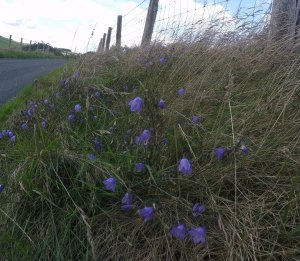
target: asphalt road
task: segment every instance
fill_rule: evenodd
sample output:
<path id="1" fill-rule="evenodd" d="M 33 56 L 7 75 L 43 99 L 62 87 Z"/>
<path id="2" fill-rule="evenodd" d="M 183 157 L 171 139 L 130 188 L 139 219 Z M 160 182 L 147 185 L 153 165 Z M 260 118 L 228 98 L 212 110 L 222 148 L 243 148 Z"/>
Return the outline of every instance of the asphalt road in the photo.
<path id="1" fill-rule="evenodd" d="M 3 58 L 5 59 L 0 59 L 0 106 L 7 101 L 11 99 L 17 95 L 25 86 L 33 82 L 37 78 L 50 72 L 59 67 L 68 61 L 61 59 L 7 59 Z"/>

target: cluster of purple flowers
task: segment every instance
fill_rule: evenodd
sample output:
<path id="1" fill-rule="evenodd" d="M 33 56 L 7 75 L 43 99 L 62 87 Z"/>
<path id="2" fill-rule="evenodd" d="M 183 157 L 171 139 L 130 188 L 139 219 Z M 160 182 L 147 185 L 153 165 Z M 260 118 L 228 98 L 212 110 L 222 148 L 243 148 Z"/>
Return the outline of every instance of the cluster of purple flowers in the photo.
<path id="1" fill-rule="evenodd" d="M 204 245 L 206 242 L 206 231 L 205 227 L 194 227 L 189 230 L 188 234 L 192 237 L 194 244 L 200 244 Z M 187 176 L 191 175 L 192 171 L 192 164 L 187 158 L 183 157 L 179 162 L 178 167 L 178 171 L 183 174 Z M 170 233 L 177 238 L 183 241 L 188 233 L 184 224 L 180 224 L 177 226 L 175 226 L 170 229 Z M 129 102 L 130 109 L 133 113 L 134 111 L 141 112 L 143 105 L 143 101 L 141 97 L 137 97 Z M 143 133 L 135 137 L 135 143 L 138 144 L 143 143 L 147 143 L 151 137 L 151 134 L 149 130 L 144 130 Z M 144 218 L 144 221 L 147 221 L 151 219 L 154 213 L 154 209 L 151 207 L 146 207 L 139 210 L 139 214 Z M 192 213 L 194 217 L 196 217 L 201 214 L 205 211 L 205 207 L 199 203 L 195 203 L 192 209 Z M 214 152 L 217 159 L 220 160 L 224 158 L 227 154 L 227 149 L 223 147 L 217 147 Z M 197 115 L 192 115 L 191 122 L 196 125 L 200 125 L 202 121 L 201 116 Z M 136 164 L 136 172 L 142 172 L 144 168 L 144 164 L 140 162 Z M 165 109 L 165 103 L 161 97 L 157 105 L 159 109 Z M 241 152 L 245 155 L 249 152 L 245 144 L 242 144 L 240 148 Z M 178 96 L 183 96 L 186 94 L 186 90 L 182 88 L 178 90 Z M 162 57 L 159 62 L 163 63 L 166 61 Z M 167 140 L 164 144 L 168 144 Z"/>
<path id="2" fill-rule="evenodd" d="M 102 146 L 99 140 L 97 139 L 99 138 L 95 138 L 92 142 L 93 142 L 94 148 L 97 152 L 100 152 L 102 147 Z M 91 153 L 87 154 L 87 156 L 88 160 L 93 161 L 94 161 L 98 158 L 97 157 L 94 153 Z"/>
<path id="3" fill-rule="evenodd" d="M 27 103 L 28 106 L 26 110 L 21 111 L 21 114 L 26 117 L 28 118 L 22 122 L 20 126 L 23 131 L 30 129 L 30 124 L 32 121 L 36 121 L 35 116 L 39 107 L 44 106 L 50 108 L 55 109 L 55 104 L 51 103 L 50 99 L 48 98 L 43 98 L 43 99 L 39 101 L 35 101 L 29 100 Z M 15 142 L 16 140 L 16 136 L 12 131 L 8 130 L 4 130 L 0 131 L 0 139 L 1 139 L 6 136 L 8 136 L 11 142 Z M 70 80 L 69 79 L 65 79 L 60 82 L 61 87 L 66 87 L 70 84 Z M 76 115 L 74 114 L 70 114 L 67 118 L 69 122 L 72 122 L 76 120 Z M 40 123 L 41 128 L 46 129 L 47 127 L 47 121 L 43 118 Z M 76 104 L 74 108 L 75 113 L 76 112 L 81 112 L 82 109 L 80 104 Z M 55 98 L 58 98 L 62 96 L 62 92 L 56 92 L 54 95 Z M 79 78 L 80 76 L 80 72 L 76 71 L 73 76 L 75 78 Z"/>
<path id="4" fill-rule="evenodd" d="M 51 102 L 51 99 L 47 98 L 43 98 L 43 99 L 36 101 L 29 100 L 27 103 L 28 106 L 27 109 L 21 111 L 21 115 L 27 118 L 25 120 L 24 118 L 22 123 L 20 123 L 21 130 L 25 131 L 30 129 L 30 125 L 34 125 L 37 124 L 39 116 L 41 116 L 37 113 L 40 111 L 40 115 L 43 111 L 49 112 L 49 109 L 52 109 L 53 112 L 56 108 L 55 104 Z M 47 122 L 43 117 L 38 124 L 42 127 L 40 128 L 46 129 L 47 127 Z M 55 97 L 61 96 L 60 92 L 55 93 Z"/>
<path id="5" fill-rule="evenodd" d="M 201 214 L 205 211 L 205 206 L 200 204 L 201 203 L 195 203 L 192 209 L 192 213 L 194 217 L 196 217 Z"/>
<path id="6" fill-rule="evenodd" d="M 26 113 L 30 120 L 32 117 L 33 117 L 38 108 L 38 104 L 36 102 L 30 101 L 28 103 L 29 106 L 27 111 L 26 112 Z"/>
<path id="7" fill-rule="evenodd" d="M 1 139 L 7 136 L 9 138 L 10 142 L 14 143 L 16 140 L 16 135 L 10 130 L 2 130 L 0 133 L 0 139 Z"/>
<path id="8" fill-rule="evenodd" d="M 206 242 L 206 231 L 204 227 L 194 227 L 189 230 L 189 234 L 192 238 L 195 245 L 200 244 L 204 245 Z M 170 228 L 170 233 L 175 237 L 180 240 L 184 240 L 186 238 L 187 232 L 186 228 L 184 224 L 179 224 L 178 226 L 174 226 Z M 198 203 L 197 203 L 193 206 L 192 211 L 194 218 L 200 214 L 201 214 L 205 211 L 205 207 L 202 205 Z"/>
<path id="9" fill-rule="evenodd" d="M 205 245 L 206 241 L 206 228 L 201 226 L 193 227 L 188 232 L 184 223 L 170 228 L 170 233 L 179 240 L 184 240 L 189 233 L 195 245 L 200 244 Z M 135 194 L 127 192 L 124 195 L 121 200 L 121 211 L 128 212 L 134 209 L 134 202 Z M 188 158 L 184 157 L 180 159 L 178 166 L 178 172 L 183 174 L 186 176 L 191 176 L 193 169 L 192 164 Z M 155 208 L 151 206 L 145 206 L 138 209 L 139 216 L 146 222 L 150 221 L 154 216 L 155 212 Z M 134 140 L 136 145 L 147 145 L 151 138 L 151 133 L 149 129 L 144 129 L 140 134 L 136 136 Z M 141 97 L 135 97 L 134 99 L 130 100 L 128 104 L 131 112 L 136 112 L 140 113 L 143 109 L 144 101 Z M 109 177 L 102 182 L 104 189 L 111 192 L 116 192 L 118 183 L 117 179 L 113 177 Z M 37 104 L 30 102 L 30 106 L 26 113 L 29 118 L 26 122 L 22 123 L 21 128 L 24 130 L 29 130 L 28 120 L 30 122 L 37 109 Z M 82 107 L 80 103 L 77 103 L 73 108 L 71 112 L 67 117 L 68 122 L 72 122 L 76 121 L 82 111 Z M 228 149 L 224 147 L 218 147 L 213 151 L 218 160 L 221 160 L 228 155 Z M 197 202 L 192 208 L 192 213 L 195 218 L 205 211 L 205 206 Z M 15 142 L 17 136 L 10 130 L 2 130 L 0 133 L 0 139 L 6 136 L 8 136 L 11 142 Z M 201 115 L 193 115 L 191 118 L 191 122 L 196 125 L 200 125 L 202 121 Z M 93 141 L 94 151 L 100 152 L 102 148 L 100 141 L 96 138 Z M 145 168 L 145 164 L 142 162 L 137 162 L 135 165 L 136 172 L 141 173 Z M 156 106 L 160 109 L 164 109 L 166 106 L 165 102 L 161 96 Z M 240 147 L 241 154 L 248 155 L 248 149 L 243 142 Z M 97 156 L 93 153 L 88 153 L 87 157 L 89 161 L 93 161 L 97 160 Z M 181 88 L 176 92 L 180 97 L 186 95 L 186 89 Z M 69 86 L 70 80 L 61 80 L 61 86 L 65 88 Z M 159 61 L 161 65 L 167 62 L 167 57 L 160 57 Z M 43 119 L 40 126 L 44 129 L 47 127 L 47 122 Z M 46 106 L 51 105 L 46 97 L 42 102 Z M 78 78 L 80 77 L 80 72 L 76 71 L 73 77 Z M 95 97 L 100 97 L 101 93 L 97 90 L 94 94 Z M 166 145 L 169 144 L 167 137 L 161 142 Z M 0 193 L 3 191 L 4 185 L 0 183 Z M 132 131 L 128 130 L 126 135 L 130 136 Z M 61 95 L 58 91 L 55 96 L 60 97 Z M 128 87 L 126 85 L 123 90 L 128 91 Z M 97 116 L 92 116 L 95 121 Z M 113 132 L 113 127 L 111 127 L 110 132 Z"/>
<path id="10" fill-rule="evenodd" d="M 67 117 L 68 122 L 73 123 L 71 122 L 75 122 L 77 118 L 75 114 L 74 115 L 74 111 L 76 113 L 80 113 L 82 111 L 82 107 L 81 104 L 77 104 L 74 106 L 74 110 L 72 110 L 72 114 L 71 112 Z"/>
<path id="11" fill-rule="evenodd" d="M 51 102 L 52 101 L 47 98 L 44 98 L 44 99 L 37 101 L 29 101 L 28 104 L 28 110 L 27 108 L 26 113 L 30 120 L 33 116 L 34 116 L 38 109 L 39 108 L 43 106 L 47 108 L 52 108 L 50 109 L 55 110 L 55 104 Z M 61 96 L 61 93 L 59 92 L 58 91 L 55 95 L 55 97 L 57 97 Z"/>
<path id="12" fill-rule="evenodd" d="M 133 204 L 134 196 L 132 193 L 125 193 L 121 200 L 122 205 L 121 206 L 121 210 L 128 212 L 132 210 L 133 210 L 134 206 Z M 145 206 L 147 207 L 141 208 L 139 210 L 139 214 L 145 223 L 146 222 L 152 219 L 154 215 L 154 209 L 153 207 L 149 207 Z M 114 192 L 116 191 L 117 184 L 117 180 L 115 178 L 111 177 L 106 179 L 102 182 L 104 186 L 104 190 L 105 189 L 109 191 Z"/>
<path id="13" fill-rule="evenodd" d="M 25 124 L 24 122 L 21 126 L 22 130 L 28 130 L 29 128 L 29 126 L 27 122 Z"/>
<path id="14" fill-rule="evenodd" d="M 151 49 L 147 50 L 146 51 L 144 54 L 146 54 L 145 56 L 141 55 L 137 57 L 137 62 L 141 64 L 145 69 L 147 69 L 153 65 L 156 64 L 159 66 L 162 66 L 167 63 L 168 59 L 169 59 L 167 55 L 162 53 L 158 56 L 157 55 L 153 53 Z"/>
<path id="15" fill-rule="evenodd" d="M 214 153 L 217 159 L 220 160 L 224 159 L 232 150 L 229 149 L 224 147 L 217 147 L 216 149 L 215 147 Z M 242 143 L 239 149 L 243 155 L 247 155 L 248 153 L 248 149 L 244 143 Z"/>
<path id="16" fill-rule="evenodd" d="M 192 238 L 193 241 L 195 245 L 200 244 L 205 245 L 206 241 L 206 231 L 205 227 L 194 227 L 189 230 L 189 234 Z M 180 224 L 177 226 L 175 226 L 170 229 L 170 233 L 175 237 L 180 240 L 184 240 L 186 238 L 187 232 L 186 228 L 184 224 Z"/>
<path id="17" fill-rule="evenodd" d="M 135 97 L 137 98 L 132 99 L 128 104 L 130 108 L 131 112 L 138 112 L 140 113 L 142 111 L 143 107 L 143 99 L 139 97 Z M 166 106 L 165 102 L 161 97 L 157 104 L 157 107 L 160 109 L 164 109 Z"/>

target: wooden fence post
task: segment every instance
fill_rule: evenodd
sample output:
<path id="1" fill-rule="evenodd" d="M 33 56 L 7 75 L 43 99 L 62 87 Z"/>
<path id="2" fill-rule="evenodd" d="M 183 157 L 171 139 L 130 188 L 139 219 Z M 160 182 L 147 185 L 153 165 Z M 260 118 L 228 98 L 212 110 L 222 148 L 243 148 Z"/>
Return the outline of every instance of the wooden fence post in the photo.
<path id="1" fill-rule="evenodd" d="M 294 39 L 295 35 L 297 17 L 296 16 L 297 4 L 296 0 L 273 0 L 272 7 L 272 11 L 270 25 L 270 36 L 271 40 L 276 41 L 283 39 L 292 40 Z"/>
<path id="2" fill-rule="evenodd" d="M 9 42 L 9 48 L 11 48 L 12 35 L 10 35 Z"/>
<path id="3" fill-rule="evenodd" d="M 120 48 L 121 47 L 121 43 L 122 27 L 122 15 L 119 15 L 117 19 L 117 24 L 116 39 L 116 47 Z"/>
<path id="4" fill-rule="evenodd" d="M 103 39 L 101 48 L 101 52 L 105 51 L 104 50 L 106 39 L 106 32 L 105 34 L 104 32 L 103 36 L 102 40 Z"/>
<path id="5" fill-rule="evenodd" d="M 106 51 L 110 50 L 109 49 L 111 38 L 112 27 L 109 27 L 108 30 L 106 42 Z"/>
<path id="6" fill-rule="evenodd" d="M 150 0 L 146 21 L 143 34 L 141 46 L 149 44 L 151 41 L 153 31 L 157 13 L 158 9 L 158 4 L 159 0 Z"/>
<path id="7" fill-rule="evenodd" d="M 296 20 L 296 24 L 295 37 L 296 46 L 297 44 L 299 47 L 300 43 L 300 2 L 298 1 L 297 2 Z"/>
<path id="8" fill-rule="evenodd" d="M 97 53 L 101 52 L 102 42 L 103 42 L 103 38 L 101 38 L 97 49 Z"/>
<path id="9" fill-rule="evenodd" d="M 20 45 L 22 51 L 23 39 L 23 38 L 21 38 L 21 40 Z"/>

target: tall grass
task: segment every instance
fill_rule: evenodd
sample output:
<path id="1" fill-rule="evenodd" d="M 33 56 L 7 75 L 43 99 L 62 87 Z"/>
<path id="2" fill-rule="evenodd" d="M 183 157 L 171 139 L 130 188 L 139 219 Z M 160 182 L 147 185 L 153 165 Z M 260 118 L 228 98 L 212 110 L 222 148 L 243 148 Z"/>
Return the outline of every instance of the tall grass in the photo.
<path id="1" fill-rule="evenodd" d="M 281 44 L 272 44 L 262 37 L 245 43 L 212 47 L 206 42 L 191 43 L 181 42 L 169 45 L 155 44 L 144 49 L 113 50 L 106 54 L 86 55 L 54 81 L 44 82 L 45 90 L 21 112 L 15 112 L 7 122 L 5 128 L 13 131 L 17 138 L 13 144 L 6 136 L 0 140 L 1 183 L 6 185 L 0 196 L 0 249 L 4 260 L 202 260 L 299 260 L 299 226 L 300 220 L 299 191 L 299 125 L 300 119 L 299 56 L 291 50 L 285 50 Z M 182 241 L 171 235 L 170 228 L 184 223 L 187 229 L 200 226 L 207 229 L 207 241 L 205 245 L 195 245 L 189 236 Z M 127 191 L 135 195 L 133 211 L 126 213 L 121 210 L 121 199 Z M 178 163 L 182 157 L 189 159 L 193 168 L 190 177 L 178 172 Z M 137 210 L 145 206 L 155 207 L 154 218 L 144 223 Z M 135 137 L 145 129 L 150 130 L 152 137 L 146 146 L 135 144 Z M 138 96 L 143 99 L 144 105 L 141 113 L 130 112 L 128 102 Z M 112 176 L 119 182 L 115 193 L 105 190 L 102 181 Z M 207 209 L 196 218 L 191 212 L 194 203 L 202 203 Z M 218 160 L 214 152 L 218 146 L 226 149 L 225 158 Z M 142 161 L 146 166 L 141 173 L 136 172 L 135 165 Z M 160 109 L 156 106 L 161 97 L 166 103 L 166 109 Z M 201 124 L 193 124 L 192 115 L 201 115 Z M 101 151 L 97 150 L 93 141 L 97 138 L 102 143 Z M 68 114 L 76 114 L 75 122 L 67 122 Z M 239 149 L 243 143 L 249 150 L 246 156 Z M 75 104 L 81 104 L 82 112 L 74 112 Z M 186 89 L 186 94 L 180 97 L 177 92 L 181 88 Z M 22 130 L 20 126 L 25 122 L 29 124 L 29 130 Z M 29 118 L 27 110 L 35 107 L 33 116 Z M 43 119 L 48 123 L 45 129 L 40 126 Z M 96 160 L 90 160 L 87 154 L 95 154 Z M 62 87 L 60 83 L 62 79 L 69 81 Z M 78 68 L 81 74 L 74 73 Z"/>
<path id="2" fill-rule="evenodd" d="M 39 58 L 66 58 L 62 56 L 55 55 L 52 53 L 48 53 L 33 51 L 25 51 L 13 49 L 1 49 L 0 47 L 0 58 L 18 58 L 22 59 Z"/>

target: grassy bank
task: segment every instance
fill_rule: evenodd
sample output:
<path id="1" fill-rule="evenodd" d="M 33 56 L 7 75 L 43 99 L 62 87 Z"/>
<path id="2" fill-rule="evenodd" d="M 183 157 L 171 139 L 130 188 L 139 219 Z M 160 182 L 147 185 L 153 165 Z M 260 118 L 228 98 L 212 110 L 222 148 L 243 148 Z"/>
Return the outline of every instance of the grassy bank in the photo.
<path id="1" fill-rule="evenodd" d="M 52 54 L 54 53 L 49 53 L 33 51 L 23 51 L 22 52 L 20 43 L 17 42 L 12 40 L 11 43 L 11 48 L 9 48 L 9 39 L 4 37 L 0 36 L 0 58 L 19 58 L 23 59 L 28 58 L 58 58 L 63 56 L 59 56 Z M 28 44 L 24 43 L 23 46 L 27 45 Z"/>
<path id="2" fill-rule="evenodd" d="M 11 116 L 13 114 L 23 109 L 28 101 L 34 99 L 38 99 L 47 95 L 53 90 L 48 86 L 56 82 L 59 77 L 64 74 L 66 70 L 69 70 L 67 66 L 63 66 L 65 67 L 57 69 L 45 76 L 41 77 L 32 84 L 25 87 L 16 97 L 11 100 L 0 106 L 0 129 L 5 127 L 5 123 Z"/>
<path id="3" fill-rule="evenodd" d="M 9 39 L 2 36 L 0 36 L 0 47 L 1 49 L 5 49 L 9 48 Z M 11 48 L 20 49 L 20 43 L 13 40 L 11 42 Z"/>
<path id="4" fill-rule="evenodd" d="M 33 51 L 27 52 L 29 51 L 23 51 L 15 49 L 0 49 L 0 58 L 19 58 L 23 59 L 30 58 L 64 58 L 65 60 L 65 57 L 61 56 L 57 56 L 53 54 Z"/>
<path id="5" fill-rule="evenodd" d="M 299 203 L 299 121 L 299 62 L 296 54 L 282 50 L 281 46 L 271 46 L 260 40 L 241 45 L 213 48 L 203 43 L 193 44 L 179 43 L 165 47 L 158 45 L 143 50 L 136 49 L 93 56 L 86 55 L 75 65 L 49 81 L 41 82 L 40 94 L 31 98 L 21 110 L 13 113 L 2 128 L 13 131 L 0 139 L 1 184 L 5 186 L 0 196 L 0 250 L 4 259 L 13 260 L 33 259 L 76 260 L 258 260 L 297 260 L 300 254 L 299 247 L 300 212 Z M 127 192 L 134 198 L 124 198 Z"/>

